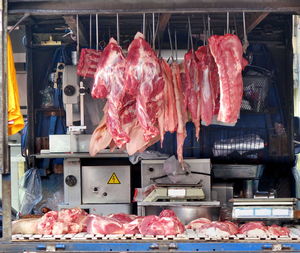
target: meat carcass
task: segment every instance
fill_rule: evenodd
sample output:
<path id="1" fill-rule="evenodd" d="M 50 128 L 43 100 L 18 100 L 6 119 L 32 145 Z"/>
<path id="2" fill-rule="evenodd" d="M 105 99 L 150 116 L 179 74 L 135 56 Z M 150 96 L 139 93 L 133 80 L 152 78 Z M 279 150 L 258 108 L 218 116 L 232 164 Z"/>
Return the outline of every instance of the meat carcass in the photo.
<path id="1" fill-rule="evenodd" d="M 163 75 L 164 85 L 164 131 L 174 133 L 177 129 L 177 121 L 178 115 L 177 117 L 176 103 L 174 91 L 173 78 L 171 69 L 169 65 L 165 60 L 161 59 L 160 62 L 161 67 Z"/>
<path id="2" fill-rule="evenodd" d="M 283 227 L 276 225 L 272 225 L 268 227 L 268 231 L 269 235 L 280 236 L 289 236 L 290 232 L 290 231 L 287 227 Z"/>
<path id="3" fill-rule="evenodd" d="M 176 63 L 171 63 L 172 78 L 173 76 L 174 93 L 177 116 L 178 125 L 177 128 L 177 154 L 179 162 L 182 163 L 183 161 L 183 147 L 184 141 L 186 137 L 186 123 L 188 119 L 186 108 L 184 105 L 184 90 L 182 82 L 182 78 L 179 65 Z"/>
<path id="4" fill-rule="evenodd" d="M 139 123 L 143 127 L 145 141 L 147 142 L 159 135 L 159 131 L 156 125 L 159 114 L 159 109 L 162 104 L 164 82 L 162 76 L 160 65 L 156 54 L 149 44 L 145 41 L 144 36 L 138 32 L 128 49 L 128 54 L 126 59 L 125 80 L 125 86 L 128 93 L 136 97 L 136 112 Z"/>
<path id="5" fill-rule="evenodd" d="M 184 227 L 173 211 L 168 210 L 168 211 L 164 210 L 159 216 L 152 215 L 144 217 L 138 227 L 141 234 L 146 235 L 175 235 L 180 234 L 184 232 Z"/>
<path id="6" fill-rule="evenodd" d="M 125 95 L 124 77 L 125 65 L 125 58 L 121 48 L 113 38 L 111 38 L 108 45 L 105 48 L 103 52 L 99 61 L 97 71 L 95 75 L 95 81 L 92 92 L 92 96 L 95 98 L 102 98 L 106 97 L 107 99 L 106 123 L 108 131 L 109 131 L 113 139 L 115 144 L 120 147 L 129 141 L 129 137 L 125 131 L 122 128 L 120 120 L 120 111 L 123 106 L 123 99 Z"/>
<path id="7" fill-rule="evenodd" d="M 80 58 L 77 67 L 77 74 L 80 76 L 85 77 L 94 78 L 95 73 L 97 69 L 97 65 L 102 53 L 103 52 L 92 49 L 89 49 L 83 48 L 82 50 L 81 48 Z"/>
<path id="8" fill-rule="evenodd" d="M 200 105 L 201 113 L 201 120 L 205 122 L 206 126 L 211 124 L 214 113 L 214 106 L 215 100 L 214 95 L 213 84 L 211 83 L 211 79 L 212 75 L 210 72 L 212 71 L 210 63 L 212 57 L 208 46 L 200 46 L 195 53 L 195 54 L 198 60 L 199 71 L 200 87 L 200 99 L 201 107 Z"/>
<path id="9" fill-rule="evenodd" d="M 122 223 L 115 219 L 103 216 L 95 215 L 93 214 L 88 216 L 87 223 L 87 232 L 93 234 L 124 234 L 125 231 Z"/>
<path id="10" fill-rule="evenodd" d="M 262 223 L 264 222 L 249 222 L 240 226 L 239 230 L 239 234 L 243 234 L 248 236 L 251 237 L 267 237 L 268 235 L 268 228 Z"/>
<path id="11" fill-rule="evenodd" d="M 217 66 L 218 70 L 220 85 L 220 106 L 218 116 L 218 120 L 222 122 L 229 123 L 236 123 L 237 119 L 238 119 L 242 100 L 243 90 L 242 70 L 244 66 L 243 55 L 243 50 L 242 45 L 239 39 L 236 35 L 231 34 L 227 34 L 223 36 L 213 35 L 208 39 L 209 45 L 210 50 L 213 56 Z"/>
<path id="12" fill-rule="evenodd" d="M 192 52 L 192 50 L 185 54 L 184 59 L 184 64 L 186 76 L 185 99 L 185 105 L 187 106 L 188 110 L 191 115 L 192 122 L 194 123 L 196 131 L 196 136 L 197 140 L 199 139 L 200 125 L 201 109 L 201 105 L 200 98 L 201 100 L 200 91 L 200 83 L 198 65 L 198 61 L 193 50 Z"/>

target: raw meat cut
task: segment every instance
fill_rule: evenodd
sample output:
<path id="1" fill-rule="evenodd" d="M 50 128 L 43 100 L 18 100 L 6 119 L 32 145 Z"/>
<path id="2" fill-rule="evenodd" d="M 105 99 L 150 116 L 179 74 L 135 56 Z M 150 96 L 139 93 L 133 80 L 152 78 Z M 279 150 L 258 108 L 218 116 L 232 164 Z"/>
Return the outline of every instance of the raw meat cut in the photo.
<path id="1" fill-rule="evenodd" d="M 140 224 L 144 218 L 144 217 L 140 216 L 142 217 L 138 217 L 132 221 L 128 223 L 123 224 L 125 230 L 125 234 L 139 234 L 139 230 L 138 228 Z"/>
<path id="2" fill-rule="evenodd" d="M 192 122 L 194 123 L 196 131 L 196 135 L 197 141 L 199 138 L 200 127 L 201 107 L 200 109 L 201 104 L 200 99 L 201 99 L 200 92 L 200 85 L 198 65 L 198 61 L 193 51 L 192 50 L 185 54 L 184 59 L 184 64 L 186 76 L 185 99 L 185 105 L 187 106 L 188 110 L 191 115 Z"/>
<path id="3" fill-rule="evenodd" d="M 101 120 L 98 126 L 94 131 L 91 138 L 89 146 L 89 152 L 91 156 L 95 156 L 98 152 L 104 149 L 109 146 L 112 140 L 112 136 L 111 135 L 107 129 L 106 120 L 106 113 L 104 112 L 103 118 Z M 104 110 L 105 111 L 105 107 Z"/>
<path id="4" fill-rule="evenodd" d="M 175 97 L 172 73 L 171 69 L 169 65 L 165 60 L 161 59 L 160 62 L 161 67 L 163 75 L 164 83 L 164 131 L 174 133 L 177 129 L 177 117 L 176 104 L 176 100 L 173 98 Z"/>
<path id="5" fill-rule="evenodd" d="M 212 121 L 214 110 L 214 96 L 213 87 L 211 83 L 210 77 L 211 77 L 210 71 L 211 71 L 210 67 L 211 55 L 208 46 L 200 46 L 195 53 L 195 54 L 198 60 L 199 71 L 200 89 L 200 99 L 201 107 L 200 105 L 201 113 L 201 120 L 205 122 L 207 124 L 205 125 L 210 125 Z"/>
<path id="6" fill-rule="evenodd" d="M 235 230 L 232 229 L 231 224 L 229 226 L 226 222 L 222 222 L 212 221 L 214 222 L 204 224 L 198 229 L 197 230 L 199 233 L 205 236 L 212 237 L 224 237 L 232 235 L 234 235 Z"/>
<path id="7" fill-rule="evenodd" d="M 251 237 L 266 237 L 268 234 L 268 228 L 262 223 L 264 222 L 249 222 L 240 226 L 239 230 L 239 234 L 243 234 L 248 236 Z"/>
<path id="8" fill-rule="evenodd" d="M 188 119 L 186 108 L 184 105 L 184 89 L 182 83 L 182 78 L 179 65 L 176 63 L 172 63 L 171 65 L 172 75 L 173 77 L 174 93 L 177 116 L 178 123 L 177 130 L 177 156 L 180 163 L 184 162 L 183 161 L 183 147 L 184 141 L 186 137 L 186 128 L 185 126 Z"/>
<path id="9" fill-rule="evenodd" d="M 177 218 L 176 214 L 173 210 L 167 209 L 166 209 L 162 211 L 161 212 L 159 215 L 160 219 L 162 217 L 175 217 Z"/>
<path id="10" fill-rule="evenodd" d="M 218 120 L 222 122 L 229 123 L 236 123 L 237 119 L 238 119 L 242 100 L 243 90 L 242 70 L 244 65 L 243 56 L 243 50 L 242 45 L 239 39 L 236 35 L 231 34 L 227 34 L 223 36 L 213 35 L 208 39 L 209 43 L 209 47 L 212 54 L 216 63 L 218 70 L 220 85 L 220 106 L 218 116 Z"/>
<path id="11" fill-rule="evenodd" d="M 145 141 L 147 142 L 159 135 L 159 131 L 156 126 L 158 117 L 160 112 L 159 109 L 162 104 L 164 82 L 162 76 L 160 65 L 156 54 L 151 47 L 145 40 L 143 35 L 138 32 L 128 49 L 128 54 L 126 59 L 125 80 L 125 86 L 128 93 L 136 97 L 136 113 L 139 123 L 143 129 Z"/>
<path id="12" fill-rule="evenodd" d="M 86 225 L 87 213 L 79 208 L 73 208 L 69 209 L 64 209 L 58 212 L 56 211 L 51 211 L 47 213 L 42 217 L 40 219 L 37 225 L 37 232 L 40 234 L 44 234 L 48 235 L 53 234 L 57 235 L 61 234 L 70 233 L 77 233 L 86 231 Z"/>
<path id="13" fill-rule="evenodd" d="M 160 214 L 162 215 L 158 216 L 152 215 L 144 217 L 138 227 L 141 234 L 146 235 L 175 235 L 180 234 L 184 232 L 184 227 L 183 225 L 177 217 L 172 211 L 168 210 L 169 211 L 165 210 Z M 168 216 L 171 215 L 173 216 Z"/>
<path id="14" fill-rule="evenodd" d="M 272 225 L 268 227 L 268 231 L 269 235 L 280 236 L 289 236 L 290 232 L 290 231 L 287 227 L 283 227 L 276 225 Z"/>
<path id="15" fill-rule="evenodd" d="M 107 216 L 108 218 L 112 218 L 117 220 L 118 221 L 123 224 L 132 222 L 132 221 L 136 219 L 138 217 L 135 215 L 131 215 L 122 213 L 118 213 L 116 214 L 112 214 Z"/>
<path id="16" fill-rule="evenodd" d="M 206 218 L 199 218 L 197 219 L 196 219 L 192 221 L 187 225 L 186 226 L 187 229 L 192 229 L 196 230 L 201 228 L 204 224 L 210 224 L 211 222 L 212 221 Z"/>
<path id="17" fill-rule="evenodd" d="M 97 69 L 97 65 L 102 53 L 103 52 L 92 49 L 87 49 L 83 48 L 82 50 L 81 48 L 80 58 L 77 67 L 77 74 L 80 76 L 85 77 L 94 78 L 95 73 Z"/>
<path id="18" fill-rule="evenodd" d="M 120 222 L 115 219 L 106 217 L 105 216 L 93 215 L 93 214 L 88 216 L 87 227 L 87 232 L 93 234 L 124 234 L 125 231 L 123 226 Z"/>
<path id="19" fill-rule="evenodd" d="M 40 220 L 37 225 L 37 230 L 39 234 L 43 234 L 48 235 L 52 234 L 52 231 L 53 227 L 57 220 L 58 216 L 58 212 L 56 211 L 51 211 L 47 213 L 40 219 Z"/>
<path id="20" fill-rule="evenodd" d="M 38 233 L 37 226 L 40 221 L 40 218 L 29 218 L 25 219 L 22 219 L 14 221 L 12 221 L 12 234 L 36 234 Z"/>
<path id="21" fill-rule="evenodd" d="M 229 228 L 230 234 L 233 235 L 237 234 L 239 231 L 239 227 L 234 223 L 230 221 L 224 221 L 223 223 L 227 224 Z"/>
<path id="22" fill-rule="evenodd" d="M 97 71 L 95 75 L 95 81 L 92 92 L 92 96 L 95 98 L 107 98 L 107 111 L 106 122 L 107 128 L 111 135 L 115 143 L 119 148 L 126 143 L 129 142 L 129 137 L 125 131 L 122 128 L 120 120 L 120 111 L 123 106 L 123 99 L 125 95 L 124 77 L 125 65 L 125 58 L 121 48 L 113 38 L 111 38 L 108 45 L 105 48 L 103 52 L 99 61 Z"/>

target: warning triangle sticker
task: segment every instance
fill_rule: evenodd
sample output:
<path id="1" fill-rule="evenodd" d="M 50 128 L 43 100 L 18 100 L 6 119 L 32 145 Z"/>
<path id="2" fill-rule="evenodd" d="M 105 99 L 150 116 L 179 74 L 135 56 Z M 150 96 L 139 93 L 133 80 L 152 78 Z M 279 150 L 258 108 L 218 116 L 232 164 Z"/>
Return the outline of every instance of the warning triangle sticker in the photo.
<path id="1" fill-rule="evenodd" d="M 107 184 L 121 184 L 120 180 L 118 178 L 114 172 L 108 181 Z"/>

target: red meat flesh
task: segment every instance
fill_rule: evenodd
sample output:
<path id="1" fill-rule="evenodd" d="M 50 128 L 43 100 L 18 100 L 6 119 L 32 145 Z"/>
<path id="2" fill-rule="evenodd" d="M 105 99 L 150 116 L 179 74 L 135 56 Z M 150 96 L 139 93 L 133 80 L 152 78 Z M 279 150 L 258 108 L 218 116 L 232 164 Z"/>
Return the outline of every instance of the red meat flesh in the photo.
<path id="1" fill-rule="evenodd" d="M 92 92 L 92 96 L 95 98 L 107 97 L 107 112 L 106 124 L 109 131 L 113 139 L 115 144 L 120 147 L 129 141 L 129 137 L 126 133 L 122 128 L 120 120 L 120 111 L 123 106 L 123 99 L 125 95 L 124 79 L 125 63 L 125 58 L 121 48 L 113 38 L 111 38 L 108 45 L 105 48 L 101 56 L 95 76 L 95 81 Z"/>
<path id="2" fill-rule="evenodd" d="M 229 221 L 224 221 L 223 223 L 227 224 L 229 228 L 230 234 L 233 235 L 237 234 L 239 231 L 239 230 L 238 226 L 234 223 Z"/>
<path id="3" fill-rule="evenodd" d="M 125 234 L 139 234 L 139 230 L 138 227 L 139 227 L 141 223 L 144 218 L 145 217 L 138 217 L 132 221 L 128 223 L 123 224 L 125 230 Z"/>
<path id="4" fill-rule="evenodd" d="M 286 227 L 282 227 L 277 225 L 273 225 L 268 227 L 268 231 L 270 235 L 281 236 L 289 236 L 290 232 L 290 230 Z"/>
<path id="5" fill-rule="evenodd" d="M 57 221 L 58 216 L 58 212 L 56 211 L 51 211 L 47 213 L 43 215 L 43 216 L 40 220 L 37 225 L 37 230 L 39 234 L 43 234 L 48 235 L 52 234 L 52 230 L 54 225 Z"/>
<path id="6" fill-rule="evenodd" d="M 177 154 L 179 162 L 183 163 L 183 147 L 184 141 L 186 137 L 186 128 L 185 126 L 188 119 L 186 108 L 184 105 L 184 91 L 182 83 L 182 78 L 179 65 L 176 63 L 172 63 L 171 67 L 173 79 L 175 103 L 176 107 L 177 117 L 178 122 L 177 131 Z"/>
<path id="7" fill-rule="evenodd" d="M 228 236 L 233 235 L 231 227 L 226 223 L 224 222 L 218 222 L 214 221 L 214 222 L 204 224 L 198 229 L 199 233 L 209 237 L 224 237 Z"/>
<path id="8" fill-rule="evenodd" d="M 151 47 L 145 40 L 143 35 L 138 32 L 128 49 L 128 54 L 126 59 L 125 80 L 125 86 L 128 93 L 136 97 L 136 107 L 138 120 L 144 131 L 144 137 L 146 142 L 159 135 L 159 131 L 156 126 L 159 113 L 159 109 L 162 103 L 164 83 L 160 66 L 159 61 L 155 53 Z"/>
<path id="9" fill-rule="evenodd" d="M 213 35 L 208 39 L 209 43 L 209 47 L 212 54 L 217 65 L 220 83 L 220 106 L 218 116 L 218 120 L 222 122 L 229 123 L 236 123 L 239 116 L 240 108 L 242 100 L 243 90 L 242 70 L 244 65 L 243 64 L 243 50 L 242 45 L 239 39 L 236 35 L 228 34 L 222 36 Z"/>
<path id="10" fill-rule="evenodd" d="M 117 220 L 118 221 L 123 224 L 132 222 L 132 221 L 136 219 L 137 216 L 133 215 L 126 214 L 122 213 L 118 213 L 116 214 L 112 214 L 108 216 L 108 218 L 112 218 Z"/>
<path id="11" fill-rule="evenodd" d="M 239 234 L 243 234 L 248 236 L 251 237 L 266 237 L 268 234 L 268 228 L 262 223 L 264 222 L 249 222 L 240 226 L 239 230 Z"/>
<path id="12" fill-rule="evenodd" d="M 174 211 L 169 209 L 166 209 L 162 211 L 161 212 L 159 216 L 160 218 L 163 217 L 177 217 L 175 212 Z"/>
<path id="13" fill-rule="evenodd" d="M 211 54 L 210 56 L 209 46 L 200 46 L 195 53 L 195 54 L 198 60 L 200 85 L 201 94 L 200 92 L 201 100 L 200 98 L 201 106 L 201 119 L 207 124 L 205 125 L 210 125 L 212 121 L 214 110 L 214 98 L 213 85 L 211 84 L 210 63 Z"/>
<path id="14" fill-rule="evenodd" d="M 186 227 L 188 229 L 195 229 L 195 230 L 199 229 L 205 224 L 210 224 L 211 222 L 212 221 L 206 218 L 199 218 L 197 219 L 196 219 L 190 222 Z"/>
<path id="15" fill-rule="evenodd" d="M 174 133 L 177 129 L 177 119 L 176 100 L 173 98 L 175 97 L 172 73 L 171 69 L 169 65 L 166 61 L 162 59 L 160 62 L 162 70 L 164 82 L 164 131 Z"/>
<path id="16" fill-rule="evenodd" d="M 102 53 L 103 52 L 92 49 L 88 49 L 83 48 L 81 51 L 80 58 L 77 67 L 77 74 L 80 76 L 85 77 L 94 78 L 95 73 L 97 69 L 98 62 L 101 56 Z"/>
<path id="17" fill-rule="evenodd" d="M 97 215 L 89 215 L 87 225 L 87 232 L 93 234 L 124 234 L 125 231 L 123 226 L 120 222 L 115 219 Z"/>
<path id="18" fill-rule="evenodd" d="M 186 76 L 186 86 L 185 88 L 186 100 L 185 102 L 189 112 L 190 112 L 192 121 L 194 123 L 196 131 L 196 136 L 198 140 L 199 138 L 200 127 L 201 107 L 200 109 L 201 104 L 200 99 L 201 99 L 200 92 L 200 85 L 198 65 L 198 60 L 197 60 L 193 51 L 190 51 L 184 55 L 184 64 Z"/>

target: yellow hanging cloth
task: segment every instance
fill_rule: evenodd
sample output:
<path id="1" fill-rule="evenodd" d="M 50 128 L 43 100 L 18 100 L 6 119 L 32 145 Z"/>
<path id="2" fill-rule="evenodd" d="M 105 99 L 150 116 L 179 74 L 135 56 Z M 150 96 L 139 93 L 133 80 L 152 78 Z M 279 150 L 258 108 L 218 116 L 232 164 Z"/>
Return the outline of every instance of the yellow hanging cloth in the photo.
<path id="1" fill-rule="evenodd" d="M 18 85 L 16 76 L 16 72 L 14 62 L 13 52 L 12 47 L 11 40 L 9 36 L 7 36 L 7 71 L 8 93 L 8 134 L 9 136 L 15 134 L 24 128 L 24 120 L 20 110 L 19 94 L 18 89 Z"/>

